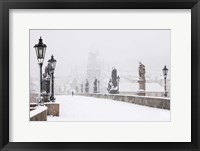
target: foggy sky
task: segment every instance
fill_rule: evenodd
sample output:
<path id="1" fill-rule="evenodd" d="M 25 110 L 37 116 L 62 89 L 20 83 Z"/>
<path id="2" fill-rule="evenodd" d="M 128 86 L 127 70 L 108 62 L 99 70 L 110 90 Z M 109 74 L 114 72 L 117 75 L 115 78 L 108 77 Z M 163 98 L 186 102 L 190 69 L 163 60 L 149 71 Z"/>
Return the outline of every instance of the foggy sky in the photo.
<path id="1" fill-rule="evenodd" d="M 30 30 L 30 77 L 39 77 L 39 69 L 36 57 L 35 48 L 34 50 L 33 46 L 38 43 L 38 39 L 42 36 L 43 41 L 47 46 L 47 48 L 43 66 L 43 72 L 46 65 L 52 54 L 57 61 L 55 72 L 55 76 L 65 76 L 69 75 L 72 68 L 74 68 L 82 74 L 86 74 L 86 69 L 88 58 L 88 54 L 90 51 L 94 52 L 98 52 L 101 63 L 109 68 L 111 73 L 111 67 L 114 66 L 118 69 L 118 73 L 127 71 L 136 75 L 138 72 L 139 61 L 145 65 L 146 69 L 146 74 L 152 74 L 156 73 L 162 75 L 162 69 L 166 64 L 170 72 L 170 40 L 170 30 Z"/>

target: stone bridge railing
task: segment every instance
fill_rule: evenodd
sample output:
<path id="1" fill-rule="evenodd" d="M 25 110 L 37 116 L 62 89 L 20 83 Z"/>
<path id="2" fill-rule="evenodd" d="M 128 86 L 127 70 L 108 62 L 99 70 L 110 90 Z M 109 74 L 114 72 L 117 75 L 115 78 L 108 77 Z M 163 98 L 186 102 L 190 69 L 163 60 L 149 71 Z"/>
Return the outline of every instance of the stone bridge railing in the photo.
<path id="1" fill-rule="evenodd" d="M 30 121 L 47 121 L 47 107 L 45 106 L 41 106 L 37 107 L 34 111 L 33 109 L 30 113 Z"/>
<path id="2" fill-rule="evenodd" d="M 95 93 L 92 93 L 88 94 L 78 94 L 80 95 L 94 97 L 98 98 L 111 99 L 117 101 L 121 101 L 129 103 L 133 103 L 135 104 L 147 106 L 157 108 L 166 109 L 170 110 L 170 98 L 158 97 L 145 96 L 129 95 L 112 94 L 107 94 Z"/>

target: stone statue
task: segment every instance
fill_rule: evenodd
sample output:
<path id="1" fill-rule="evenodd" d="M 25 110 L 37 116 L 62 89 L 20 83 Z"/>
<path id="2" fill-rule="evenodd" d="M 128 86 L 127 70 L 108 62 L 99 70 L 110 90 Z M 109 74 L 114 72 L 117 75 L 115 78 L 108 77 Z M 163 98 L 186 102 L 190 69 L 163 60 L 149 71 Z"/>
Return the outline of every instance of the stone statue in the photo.
<path id="1" fill-rule="evenodd" d="M 93 81 L 94 87 L 94 93 L 97 93 L 97 79 L 95 77 L 94 83 Z"/>
<path id="2" fill-rule="evenodd" d="M 113 67 L 112 74 L 111 74 L 113 86 L 116 87 L 117 85 L 117 69 L 116 71 L 115 67 Z"/>
<path id="3" fill-rule="evenodd" d="M 50 72 L 51 66 L 49 63 L 48 64 L 45 68 L 45 73 L 43 73 L 42 85 L 42 89 L 43 93 L 42 95 L 44 99 L 44 102 L 49 102 L 50 100 L 49 101 L 50 97 L 49 99 L 50 95 L 50 87 L 51 81 L 50 83 L 51 76 Z"/>
<path id="4" fill-rule="evenodd" d="M 97 79 L 95 77 L 94 83 L 94 87 L 97 87 Z"/>
<path id="5" fill-rule="evenodd" d="M 108 83 L 108 88 L 107 86 L 108 93 L 111 89 L 112 85 L 111 78 Z"/>
<path id="6" fill-rule="evenodd" d="M 117 71 L 114 66 L 111 73 L 111 79 L 109 80 L 108 87 L 107 89 L 109 93 L 114 94 L 118 94 L 119 92 L 119 81 L 120 77 L 118 76 L 117 75 Z"/>
<path id="7" fill-rule="evenodd" d="M 139 79 L 145 81 L 145 67 L 140 61 L 139 63 L 139 69 L 138 67 L 139 71 Z"/>
<path id="8" fill-rule="evenodd" d="M 85 90 L 86 93 L 90 92 L 89 91 L 89 83 L 87 79 L 86 78 Z"/>
<path id="9" fill-rule="evenodd" d="M 146 84 L 145 77 L 145 67 L 140 61 L 139 63 L 139 68 L 138 66 L 139 74 L 139 80 L 138 81 L 139 85 L 139 89 L 137 93 L 137 94 L 141 96 L 145 96 L 146 91 L 145 93 L 146 86 L 145 82 Z"/>
<path id="10" fill-rule="evenodd" d="M 51 75 L 51 73 L 50 72 L 52 67 L 50 63 L 48 63 L 48 64 L 45 68 L 45 72 L 46 74 Z"/>

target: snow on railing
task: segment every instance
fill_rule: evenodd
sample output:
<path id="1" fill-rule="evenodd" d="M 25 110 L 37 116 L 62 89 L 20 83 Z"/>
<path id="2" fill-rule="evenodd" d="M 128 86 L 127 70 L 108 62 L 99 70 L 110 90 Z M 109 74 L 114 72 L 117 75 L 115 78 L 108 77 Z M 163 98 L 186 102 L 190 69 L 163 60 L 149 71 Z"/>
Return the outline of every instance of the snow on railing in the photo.
<path id="1" fill-rule="evenodd" d="M 38 106 L 36 109 L 30 112 L 30 118 L 31 118 L 43 112 L 43 111 L 47 110 L 47 107 L 45 106 Z"/>
<path id="2" fill-rule="evenodd" d="M 113 94 L 96 93 L 83 93 L 81 94 L 77 94 L 80 95 L 94 97 L 99 98 L 110 99 L 118 101 L 121 101 L 129 103 L 133 103 L 135 104 L 147 106 L 157 108 L 166 109 L 170 110 L 170 98 L 160 97 L 146 96 L 130 95 Z"/>

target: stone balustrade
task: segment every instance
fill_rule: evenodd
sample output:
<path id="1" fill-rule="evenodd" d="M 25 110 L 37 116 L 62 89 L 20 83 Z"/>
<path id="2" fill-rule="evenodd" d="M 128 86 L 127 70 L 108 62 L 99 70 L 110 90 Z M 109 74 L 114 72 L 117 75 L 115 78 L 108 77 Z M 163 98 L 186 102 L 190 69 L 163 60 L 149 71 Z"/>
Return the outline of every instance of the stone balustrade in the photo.
<path id="1" fill-rule="evenodd" d="M 59 110 L 60 106 L 59 103 L 53 102 L 47 102 L 43 104 L 48 108 L 47 113 L 47 115 L 58 116 L 59 116 Z"/>
<path id="2" fill-rule="evenodd" d="M 100 98 L 116 100 L 117 101 L 121 101 L 129 103 L 133 103 L 135 104 L 147 106 L 157 108 L 166 109 L 170 110 L 170 98 L 159 97 L 145 96 L 129 95 L 112 94 L 108 94 L 94 93 L 90 93 L 86 94 L 78 94 L 80 95 L 93 97 Z"/>
<path id="3" fill-rule="evenodd" d="M 39 106 L 34 109 L 35 110 L 30 111 L 30 121 L 47 121 L 47 107 L 45 106 Z"/>
<path id="4" fill-rule="evenodd" d="M 59 103 L 53 102 L 45 102 L 44 104 L 47 108 L 47 115 L 58 116 L 59 116 L 59 113 L 60 107 Z M 35 110 L 37 106 L 36 99 L 36 97 L 39 95 L 36 93 L 31 93 L 30 96 L 30 111 L 31 111 Z"/>

